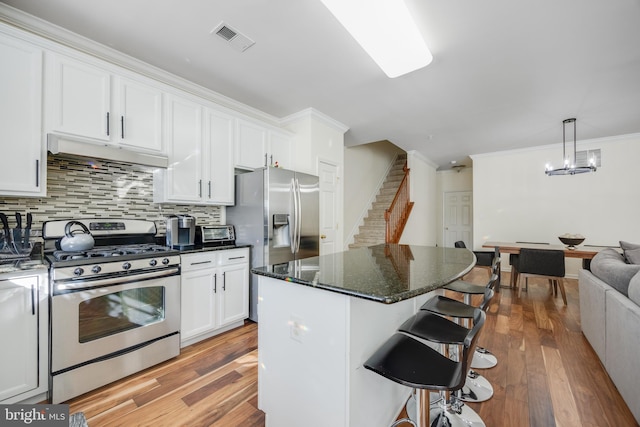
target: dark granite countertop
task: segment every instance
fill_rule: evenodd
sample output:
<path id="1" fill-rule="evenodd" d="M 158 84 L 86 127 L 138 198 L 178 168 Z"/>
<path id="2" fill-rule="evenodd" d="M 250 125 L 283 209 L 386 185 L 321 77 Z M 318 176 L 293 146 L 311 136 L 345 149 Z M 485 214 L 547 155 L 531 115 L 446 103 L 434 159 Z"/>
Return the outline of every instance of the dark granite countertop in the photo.
<path id="1" fill-rule="evenodd" d="M 252 268 L 252 273 L 303 285 L 389 304 L 415 297 L 441 287 L 461 277 L 472 269 L 476 261 L 474 254 L 467 249 L 391 244 L 381 244 L 369 247 L 353 249 L 329 255 L 313 257 L 281 264 Z"/>

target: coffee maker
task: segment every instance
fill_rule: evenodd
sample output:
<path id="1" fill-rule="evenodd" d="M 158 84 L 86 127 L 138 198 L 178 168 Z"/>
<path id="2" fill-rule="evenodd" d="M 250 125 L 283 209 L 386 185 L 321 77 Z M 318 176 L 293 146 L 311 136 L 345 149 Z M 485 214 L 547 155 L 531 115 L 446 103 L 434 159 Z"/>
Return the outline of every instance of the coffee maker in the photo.
<path id="1" fill-rule="evenodd" d="M 193 247 L 195 243 L 195 236 L 196 222 L 195 218 L 189 215 L 172 215 L 167 217 L 166 228 L 166 246 L 178 249 L 184 249 Z"/>

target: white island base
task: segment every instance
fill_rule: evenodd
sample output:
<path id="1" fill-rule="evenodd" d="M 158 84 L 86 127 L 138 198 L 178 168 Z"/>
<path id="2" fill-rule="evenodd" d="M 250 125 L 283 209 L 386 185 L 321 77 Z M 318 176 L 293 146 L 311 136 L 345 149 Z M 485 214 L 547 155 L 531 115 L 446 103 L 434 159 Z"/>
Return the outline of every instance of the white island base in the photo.
<path id="1" fill-rule="evenodd" d="M 266 427 L 329 427 L 370 427 L 391 425 L 409 396 L 411 389 L 388 380 L 364 368 L 363 364 L 431 294 L 426 294 L 392 304 L 386 304 L 259 275 L 258 334 L 259 379 L 258 407 L 266 413 Z"/>

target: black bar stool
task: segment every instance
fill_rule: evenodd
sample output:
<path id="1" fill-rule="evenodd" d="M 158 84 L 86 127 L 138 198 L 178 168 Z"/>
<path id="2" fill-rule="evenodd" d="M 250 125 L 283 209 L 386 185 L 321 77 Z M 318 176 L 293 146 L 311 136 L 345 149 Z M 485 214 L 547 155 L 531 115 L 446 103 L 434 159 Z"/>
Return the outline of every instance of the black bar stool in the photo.
<path id="1" fill-rule="evenodd" d="M 491 276 L 489 281 L 485 286 L 481 286 L 461 280 L 455 281 L 443 287 L 444 289 L 464 294 L 464 302 L 471 306 L 471 295 L 480 295 L 484 293 L 484 287 L 491 286 L 495 291 L 499 285 L 500 267 L 500 259 L 497 251 L 491 263 Z M 481 346 L 477 346 L 471 365 L 471 369 L 486 369 L 491 368 L 497 365 L 497 358 L 488 350 Z M 498 276 L 498 283 L 492 283 L 491 280 L 494 274 Z"/>
<path id="2" fill-rule="evenodd" d="M 462 342 L 462 350 L 458 361 L 452 360 L 418 340 L 402 333 L 396 333 L 383 344 L 364 364 L 366 368 L 393 381 L 413 388 L 419 396 L 420 407 L 417 426 L 422 427 L 466 426 L 485 427 L 484 421 L 470 408 L 451 395 L 452 391 L 461 390 L 466 380 L 466 376 L 486 315 L 484 311 L 474 307 L 473 328 L 467 329 L 448 320 L 452 329 L 462 328 L 467 331 Z M 429 393 L 432 389 L 444 394 L 441 405 L 432 418 L 429 402 Z"/>
<path id="3" fill-rule="evenodd" d="M 459 320 L 472 319 L 476 308 L 468 304 L 441 295 L 437 295 L 426 302 L 420 309 L 442 316 L 446 316 L 456 318 Z M 470 369 L 467 375 L 467 382 L 457 396 L 462 400 L 468 402 L 481 402 L 490 399 L 494 393 L 492 385 L 485 377 Z M 494 294 L 494 288 L 497 286 L 498 278 L 497 274 L 492 274 L 491 278 L 485 287 L 481 287 L 477 285 L 469 284 L 471 286 L 482 289 L 485 296 L 482 302 L 478 308 L 485 311 L 490 301 Z M 421 333 L 426 333 L 427 329 L 422 328 L 406 332 L 428 340 L 429 338 L 418 335 Z"/>

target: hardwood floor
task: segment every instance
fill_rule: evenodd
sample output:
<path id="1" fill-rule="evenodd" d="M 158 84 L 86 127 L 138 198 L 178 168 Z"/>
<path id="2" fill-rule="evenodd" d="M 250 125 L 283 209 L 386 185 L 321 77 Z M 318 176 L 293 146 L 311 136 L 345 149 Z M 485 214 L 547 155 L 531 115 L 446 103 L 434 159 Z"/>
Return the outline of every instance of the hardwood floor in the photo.
<path id="1" fill-rule="evenodd" d="M 547 281 L 530 279 L 528 291 L 519 298 L 509 289 L 503 288 L 492 301 L 480 344 L 492 351 L 499 359 L 497 367 L 479 371 L 492 383 L 495 393 L 492 399 L 479 404 L 470 404 L 490 427 L 542 427 L 565 426 L 604 427 L 637 426 L 635 420 L 580 330 L 578 290 L 577 280 L 566 279 L 568 305 L 564 306 L 561 298 L 551 296 Z M 257 325 L 249 321 L 245 326 L 186 348 L 177 358 L 69 401 L 71 413 L 81 411 L 85 413 L 90 427 L 113 426 L 264 426 L 264 413 L 257 409 Z M 486 270 L 476 269 L 465 278 L 481 285 L 487 279 Z M 508 273 L 503 273 L 502 284 L 509 283 Z"/>

